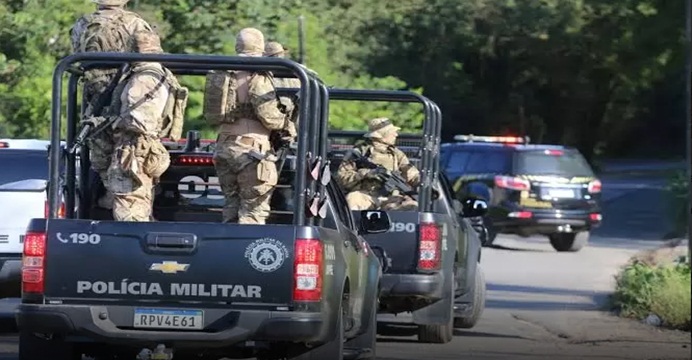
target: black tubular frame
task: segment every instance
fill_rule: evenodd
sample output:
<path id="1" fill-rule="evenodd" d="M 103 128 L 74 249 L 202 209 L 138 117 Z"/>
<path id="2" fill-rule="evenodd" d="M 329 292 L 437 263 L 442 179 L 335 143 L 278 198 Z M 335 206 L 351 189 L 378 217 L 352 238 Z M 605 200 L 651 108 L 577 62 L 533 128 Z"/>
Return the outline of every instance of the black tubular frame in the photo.
<path id="1" fill-rule="evenodd" d="M 329 95 L 323 82 L 294 61 L 280 58 L 227 56 L 219 55 L 112 53 L 102 53 L 91 52 L 72 54 L 61 59 L 53 71 L 49 163 L 48 219 L 57 218 L 62 188 L 59 163 L 64 154 L 64 149 L 60 146 L 61 138 L 63 77 L 66 72 L 70 74 L 66 110 L 67 116 L 67 134 L 66 149 L 74 145 L 79 117 L 77 106 L 78 81 L 85 71 L 94 68 L 114 68 L 130 62 L 155 62 L 160 63 L 176 75 L 204 75 L 210 70 L 270 71 L 280 77 L 292 77 L 300 80 L 301 88 L 292 90 L 293 94 L 298 92 L 300 99 L 298 107 L 300 123 L 298 127 L 296 177 L 294 196 L 295 210 L 292 224 L 298 226 L 306 225 L 306 205 L 306 189 L 315 187 L 314 180 L 308 185 L 307 162 L 308 154 L 327 154 L 327 138 L 326 129 Z M 75 155 L 67 154 L 65 185 L 65 205 L 68 219 L 74 217 L 74 208 L 76 192 L 75 182 L 76 176 Z M 80 181 L 86 181 L 89 170 L 88 152 L 83 145 L 80 152 Z M 307 224 L 312 226 L 314 220 L 309 218 Z M 80 214 L 84 213 L 84 206 L 80 206 Z"/>
<path id="2" fill-rule="evenodd" d="M 442 116 L 439 106 L 426 97 L 411 91 L 373 90 L 329 88 L 328 100 L 335 100 L 381 102 L 392 102 L 419 103 L 424 106 L 424 119 L 421 149 L 421 190 L 419 196 L 419 212 L 433 212 L 432 191 L 432 186 L 439 173 Z M 332 130 L 328 132 L 328 137 L 362 137 L 366 131 L 348 131 Z M 415 135 L 406 134 L 405 137 L 414 137 Z M 287 89 L 280 89 L 279 92 L 287 91 Z"/>

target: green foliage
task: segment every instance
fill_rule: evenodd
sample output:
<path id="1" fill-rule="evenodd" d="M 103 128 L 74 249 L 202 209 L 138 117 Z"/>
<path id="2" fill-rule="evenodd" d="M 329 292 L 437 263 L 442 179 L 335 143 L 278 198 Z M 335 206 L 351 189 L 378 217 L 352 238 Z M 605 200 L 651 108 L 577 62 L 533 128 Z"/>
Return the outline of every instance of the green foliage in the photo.
<path id="1" fill-rule="evenodd" d="M 654 266 L 635 261 L 627 266 L 616 278 L 616 290 L 613 297 L 614 305 L 619 309 L 622 316 L 643 319 L 652 314 L 659 316 L 668 327 L 690 330 L 690 309 L 692 305 L 690 298 L 690 264 L 686 261 L 680 261 L 674 264 L 667 264 Z"/>
<path id="2" fill-rule="evenodd" d="M 682 81 L 684 2 L 664 0 L 511 0 L 458 1 L 454 0 L 406 0 L 379 2 L 354 0 L 132 0 L 129 5 L 158 29 L 165 51 L 176 53 L 234 54 L 235 35 L 241 27 L 252 26 L 263 30 L 267 39 L 287 44 L 295 58 L 298 52 L 298 15 L 306 17 L 306 65 L 318 72 L 327 84 L 337 87 L 394 89 L 412 89 L 433 99 L 443 109 L 445 136 L 461 133 L 525 133 L 537 142 L 552 141 L 578 146 L 587 158 L 606 153 L 626 153 L 642 147 L 638 134 L 662 146 L 672 146 L 683 128 L 675 125 L 682 116 Z M 47 136 L 52 69 L 58 59 L 69 53 L 68 29 L 79 16 L 95 9 L 90 0 L 0 0 L 0 133 L 4 136 Z M 407 131 L 419 130 L 422 119 L 420 106 L 353 102 L 333 102 L 330 106 L 330 127 L 345 129 L 363 129 L 367 119 L 377 116 L 390 117 Z M 209 130 L 201 116 L 203 79 L 184 78 L 183 83 L 191 89 L 187 128 Z"/>

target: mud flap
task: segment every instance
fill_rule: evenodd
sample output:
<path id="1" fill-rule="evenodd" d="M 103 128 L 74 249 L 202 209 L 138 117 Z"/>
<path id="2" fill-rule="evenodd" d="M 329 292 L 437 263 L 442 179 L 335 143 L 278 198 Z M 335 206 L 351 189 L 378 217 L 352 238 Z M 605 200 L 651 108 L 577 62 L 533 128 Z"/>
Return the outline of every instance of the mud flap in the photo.
<path id="1" fill-rule="evenodd" d="M 453 317 L 454 287 L 453 275 L 449 274 L 444 277 L 445 282 L 443 298 L 437 302 L 421 309 L 417 310 L 412 313 L 413 323 L 420 325 L 445 325 L 450 323 Z M 452 273 L 451 269 L 447 273 Z"/>

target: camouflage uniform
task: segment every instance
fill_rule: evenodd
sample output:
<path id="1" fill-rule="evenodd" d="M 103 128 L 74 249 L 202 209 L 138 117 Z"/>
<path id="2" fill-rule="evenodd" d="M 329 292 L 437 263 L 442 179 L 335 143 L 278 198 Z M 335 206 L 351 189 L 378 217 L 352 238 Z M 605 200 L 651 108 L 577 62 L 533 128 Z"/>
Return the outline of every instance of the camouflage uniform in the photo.
<path id="1" fill-rule="evenodd" d="M 230 119 L 221 122 L 218 128 L 218 136 L 214 157 L 214 161 L 220 185 L 225 196 L 225 203 L 223 211 L 223 221 L 244 224 L 264 224 L 270 212 L 269 200 L 278 181 L 278 174 L 275 163 L 266 157 L 260 160 L 252 156 L 266 156 L 271 149 L 269 137 L 272 130 L 288 130 L 291 136 L 295 136 L 295 130 L 287 120 L 286 115 L 279 110 L 279 105 L 270 75 L 265 73 L 239 71 L 234 73 L 237 82 L 236 93 L 236 107 L 232 109 Z M 241 56 L 262 56 L 264 48 L 264 36 L 258 29 L 246 28 L 240 31 L 236 40 L 236 52 Z"/>
<path id="2" fill-rule="evenodd" d="M 113 195 L 113 218 L 117 221 L 150 221 L 153 203 L 153 187 L 170 163 L 169 153 L 158 138 L 162 118 L 169 94 L 169 90 L 164 81 L 165 73 L 161 63 L 133 63 L 131 73 L 113 92 L 120 97 L 113 106 L 119 108 L 118 120 L 113 124 L 114 151 L 107 175 L 106 187 Z M 158 37 L 149 31 L 134 34 L 139 53 L 162 53 Z"/>
<path id="3" fill-rule="evenodd" d="M 135 51 L 131 37 L 133 33 L 144 31 L 154 32 L 153 28 L 137 14 L 123 9 L 130 0 L 91 0 L 99 6 L 94 13 L 80 17 L 70 30 L 71 43 L 73 52 L 86 52 L 95 50 L 87 47 L 86 41 L 91 34 L 87 34 L 88 25 L 97 20 L 113 22 L 114 28 L 122 29 L 124 32 L 111 31 L 107 34 L 111 47 L 124 47 L 119 49 L 105 49 L 109 51 L 131 52 Z M 107 174 L 107 170 L 111 160 L 113 151 L 113 142 L 112 133 L 107 130 L 89 140 L 91 166 L 93 170 L 99 174 L 105 184 Z M 87 72 L 85 77 L 84 100 L 87 105 L 87 113 L 91 113 L 95 96 L 105 91 L 106 85 L 116 73 L 116 69 L 97 69 Z M 105 208 L 112 208 L 112 194 L 108 191 L 102 198 L 98 199 L 99 206 Z"/>
<path id="4" fill-rule="evenodd" d="M 285 58 L 287 51 L 279 42 L 268 42 L 265 47 L 264 56 L 269 57 L 274 57 Z M 296 78 L 274 78 L 274 85 L 278 88 L 291 88 L 300 89 L 301 85 L 300 80 Z M 291 97 L 281 96 L 280 99 L 281 104 L 285 107 L 287 114 L 296 111 L 296 105 Z"/>
<path id="5" fill-rule="evenodd" d="M 350 210 L 372 210 L 376 209 L 393 210 L 415 210 L 418 206 L 417 202 L 408 196 L 402 195 L 395 191 L 393 194 L 384 194 L 383 183 L 375 177 L 373 169 L 357 169 L 355 163 L 347 160 L 340 164 L 336 177 L 340 183 L 348 193 L 346 197 Z M 369 140 L 356 145 L 357 149 L 374 163 L 380 165 L 390 171 L 399 171 L 404 179 L 414 188 L 418 187 L 420 180 L 419 171 L 410 163 L 407 156 L 400 150 L 395 147 L 396 134 L 400 128 L 395 126 L 386 118 L 377 118 L 369 121 L 369 133 L 365 135 Z"/>

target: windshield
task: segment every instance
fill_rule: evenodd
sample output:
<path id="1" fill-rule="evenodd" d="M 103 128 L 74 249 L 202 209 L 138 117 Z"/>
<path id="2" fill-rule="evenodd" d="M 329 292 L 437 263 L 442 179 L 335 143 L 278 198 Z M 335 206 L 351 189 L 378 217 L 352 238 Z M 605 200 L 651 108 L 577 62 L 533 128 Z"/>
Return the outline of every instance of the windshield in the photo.
<path id="1" fill-rule="evenodd" d="M 543 150 L 539 151 L 534 151 L 518 152 L 517 174 L 544 175 L 556 175 L 570 177 L 580 176 L 587 177 L 593 176 L 593 172 L 587 162 L 577 151 L 571 150 Z"/>
<path id="2" fill-rule="evenodd" d="M 16 190 L 37 190 L 45 187 L 44 182 L 28 181 L 26 180 L 39 180 L 48 181 L 48 163 L 47 152 L 44 150 L 40 151 L 24 150 L 0 150 L 0 179 L 0 189 L 5 188 L 10 188 Z M 23 182 L 18 184 L 12 184 L 20 181 Z"/>

